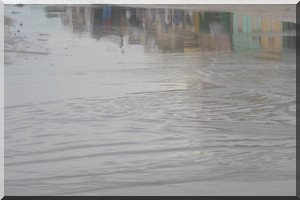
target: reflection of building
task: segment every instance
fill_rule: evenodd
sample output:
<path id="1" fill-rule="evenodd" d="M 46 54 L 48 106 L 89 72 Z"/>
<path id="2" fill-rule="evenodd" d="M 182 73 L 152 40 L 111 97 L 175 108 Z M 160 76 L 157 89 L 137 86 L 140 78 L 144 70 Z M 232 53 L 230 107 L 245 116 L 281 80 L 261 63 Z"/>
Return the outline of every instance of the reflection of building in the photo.
<path id="1" fill-rule="evenodd" d="M 196 49 L 199 51 L 225 51 L 231 49 L 231 38 L 229 33 L 232 25 L 230 21 L 231 17 L 229 13 L 222 13 L 202 12 L 204 13 L 198 12 L 193 12 L 193 18 L 192 29 L 196 36 L 196 40 L 190 39 L 185 39 L 185 51 L 196 51 Z"/>
<path id="2" fill-rule="evenodd" d="M 245 16 L 237 14 L 233 14 L 233 33 L 251 33 L 260 32 L 262 28 L 262 21 L 261 17 L 253 16 Z"/>
<path id="3" fill-rule="evenodd" d="M 295 43 L 293 37 L 280 37 L 279 32 L 292 30 L 296 27 L 291 23 L 283 23 L 278 20 L 254 16 L 245 16 L 238 14 L 233 14 L 226 12 L 202 12 L 190 10 L 168 9 L 121 8 L 116 6 L 104 5 L 96 6 L 66 6 L 63 8 L 62 23 L 70 27 L 75 33 L 86 32 L 91 34 L 94 38 L 99 39 L 105 35 L 115 35 L 120 37 L 121 45 L 127 44 L 142 44 L 149 49 L 155 46 L 164 51 L 194 52 L 213 51 L 225 51 L 233 49 L 240 52 L 247 51 L 259 51 L 263 52 L 262 57 L 274 59 L 280 59 L 282 48 L 284 46 L 291 46 Z"/>
<path id="4" fill-rule="evenodd" d="M 232 25 L 233 23 L 232 30 L 232 45 L 234 49 L 235 50 L 240 52 L 247 51 L 255 51 L 260 49 L 260 37 L 250 35 L 252 34 L 250 33 L 256 33 L 261 32 L 261 17 L 251 16 L 246 16 L 233 13 L 232 18 Z"/>
<path id="5" fill-rule="evenodd" d="M 104 5 L 102 6 L 66 6 L 65 13 L 62 17 L 62 22 L 70 27 L 73 32 L 90 32 L 95 38 L 99 38 L 103 35 L 108 34 L 116 34 L 115 28 L 121 24 L 120 20 L 122 13 L 118 7 L 113 7 L 109 5 Z"/>
<path id="6" fill-rule="evenodd" d="M 266 54 L 265 57 L 273 60 L 274 59 L 280 60 L 281 58 L 282 42 L 282 38 L 280 34 L 282 31 L 282 22 L 278 20 L 270 19 L 266 18 L 262 18 L 262 31 L 261 44 L 263 52 L 261 53 Z M 263 34 L 265 33 L 271 33 L 269 34 Z"/>
<path id="7" fill-rule="evenodd" d="M 62 20 L 63 24 L 68 25 L 73 32 L 82 32 L 86 31 L 85 28 L 84 11 L 84 7 L 78 7 L 80 6 L 75 7 L 75 6 L 73 7 L 67 7 L 66 6 L 64 15 L 62 15 Z"/>
<path id="8" fill-rule="evenodd" d="M 61 13 L 65 11 L 63 6 L 59 5 L 48 5 L 50 6 L 46 6 L 44 10 L 45 10 L 46 14 L 47 19 L 48 18 L 52 18 L 59 17 L 61 16 Z"/>
<path id="9" fill-rule="evenodd" d="M 218 26 L 219 31 L 213 34 L 217 34 L 226 33 L 230 32 L 231 27 L 230 14 L 228 13 L 223 12 L 219 13 L 213 13 L 207 12 L 209 13 L 204 13 L 203 21 L 204 25 L 204 30 L 206 31 L 211 30 L 208 32 L 212 33 L 213 29 L 212 27 L 215 23 L 215 26 Z"/>
<path id="10" fill-rule="evenodd" d="M 295 35 L 293 36 L 283 36 L 282 39 L 282 44 L 283 48 L 296 48 L 296 38 L 295 34 L 296 28 L 296 24 L 292 23 L 284 22 L 282 24 L 282 30 L 288 33 L 290 32 Z"/>
<path id="11" fill-rule="evenodd" d="M 295 26 L 290 23 L 281 22 L 280 20 L 276 19 L 271 19 L 264 17 L 249 16 L 245 16 L 237 14 L 233 14 L 233 48 L 241 52 L 243 51 L 256 50 L 261 50 L 261 57 L 266 59 L 277 60 L 281 60 L 282 48 L 288 45 L 292 37 L 282 37 L 281 33 L 288 30 L 295 29 Z"/>

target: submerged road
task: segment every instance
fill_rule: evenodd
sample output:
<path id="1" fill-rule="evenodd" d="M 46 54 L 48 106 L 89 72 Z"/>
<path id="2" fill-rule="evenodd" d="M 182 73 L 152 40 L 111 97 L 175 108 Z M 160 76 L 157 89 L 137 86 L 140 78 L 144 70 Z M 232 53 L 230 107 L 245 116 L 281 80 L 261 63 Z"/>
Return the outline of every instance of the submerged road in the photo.
<path id="1" fill-rule="evenodd" d="M 10 196 L 17 195 L 213 195 L 296 195 L 296 63 L 295 24 L 267 16 L 249 32 L 242 19 L 249 16 L 224 13 L 215 13 L 195 11 L 183 16 L 183 11 L 176 12 L 175 23 L 165 24 L 165 17 L 170 12 L 163 9 L 131 9 L 131 18 L 127 19 L 125 7 L 81 6 L 28 5 L 21 7 L 6 5 L 5 44 L 5 147 L 5 194 Z M 206 26 L 198 26 L 201 19 Z"/>

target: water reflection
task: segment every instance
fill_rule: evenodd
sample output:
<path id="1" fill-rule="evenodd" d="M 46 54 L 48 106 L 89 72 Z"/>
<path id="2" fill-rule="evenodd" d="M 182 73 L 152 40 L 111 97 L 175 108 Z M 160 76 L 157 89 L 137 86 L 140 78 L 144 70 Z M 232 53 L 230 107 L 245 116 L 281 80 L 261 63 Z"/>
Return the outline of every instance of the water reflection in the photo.
<path id="1" fill-rule="evenodd" d="M 284 33 L 290 33 L 295 34 L 295 23 L 283 22 L 278 19 L 271 19 L 267 17 L 253 16 L 248 16 L 240 14 L 225 12 L 205 12 L 194 10 L 162 9 L 127 8 L 108 5 L 90 6 L 63 6 L 57 7 L 57 11 L 62 12 L 61 19 L 63 24 L 67 26 L 74 32 L 80 34 L 86 32 L 91 34 L 95 39 L 99 39 L 104 36 L 113 35 L 120 37 L 120 48 L 125 40 L 130 44 L 141 44 L 148 48 L 157 48 L 163 51 L 182 52 L 198 52 L 227 51 L 231 50 L 243 52 L 251 50 L 260 51 L 259 57 L 275 61 L 281 60 L 283 48 L 295 48 L 295 37 L 288 36 L 284 36 Z M 48 6 L 45 10 L 49 18 L 49 12 L 54 8 Z"/>
<path id="2" fill-rule="evenodd" d="M 231 182 L 244 183 L 260 194 L 273 194 L 274 182 L 280 185 L 278 193 L 282 195 L 295 190 L 295 159 L 296 105 L 295 24 L 283 22 L 262 16 L 248 16 L 236 13 L 156 8 L 145 9 L 104 5 L 82 6 L 42 6 L 6 7 L 6 15 L 16 21 L 6 31 L 6 57 L 13 62 L 5 66 L 5 191 L 7 195 L 91 195 L 132 194 L 153 195 L 154 186 L 167 192 L 158 191 L 157 194 L 202 195 L 207 191 L 211 195 L 215 194 L 215 189 L 224 196 L 223 180 L 230 189 L 234 188 Z M 136 187 L 145 187 L 146 193 Z M 216 180 L 216 186 L 209 183 Z"/>

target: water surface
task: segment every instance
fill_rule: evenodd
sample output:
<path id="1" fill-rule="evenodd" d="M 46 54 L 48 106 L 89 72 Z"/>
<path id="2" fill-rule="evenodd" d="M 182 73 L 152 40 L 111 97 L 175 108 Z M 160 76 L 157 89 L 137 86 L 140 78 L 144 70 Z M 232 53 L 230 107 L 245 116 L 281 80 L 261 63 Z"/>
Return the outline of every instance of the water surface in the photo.
<path id="1" fill-rule="evenodd" d="M 102 195 L 108 189 L 112 192 L 128 188 L 159 186 L 163 189 L 179 183 L 204 183 L 212 181 L 251 182 L 295 180 L 296 154 L 296 61 L 295 24 L 263 16 L 250 16 L 234 13 L 191 10 L 122 7 L 105 5 L 68 6 L 28 5 L 21 7 L 5 5 L 6 22 L 5 31 L 5 195 Z M 290 185 L 289 191 L 283 191 L 284 196 L 291 190 L 295 192 L 295 185 Z M 180 194 L 181 188 L 177 187 L 173 192 Z M 257 188 L 257 194 L 265 188 Z"/>

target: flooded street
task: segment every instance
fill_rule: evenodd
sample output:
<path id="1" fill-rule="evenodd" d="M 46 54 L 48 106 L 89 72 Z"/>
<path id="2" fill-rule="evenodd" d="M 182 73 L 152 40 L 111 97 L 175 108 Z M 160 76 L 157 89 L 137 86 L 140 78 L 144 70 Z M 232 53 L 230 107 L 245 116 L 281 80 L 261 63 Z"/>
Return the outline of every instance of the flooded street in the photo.
<path id="1" fill-rule="evenodd" d="M 21 6 L 5 5 L 5 136 L 5 195 L 201 195 L 295 195 L 296 191 L 296 38 L 295 23 L 263 16 L 252 16 L 228 12 L 162 8 L 139 8 L 104 5 L 29 5 Z"/>

